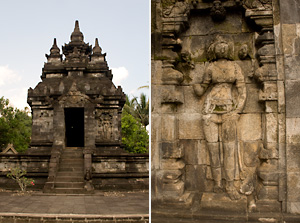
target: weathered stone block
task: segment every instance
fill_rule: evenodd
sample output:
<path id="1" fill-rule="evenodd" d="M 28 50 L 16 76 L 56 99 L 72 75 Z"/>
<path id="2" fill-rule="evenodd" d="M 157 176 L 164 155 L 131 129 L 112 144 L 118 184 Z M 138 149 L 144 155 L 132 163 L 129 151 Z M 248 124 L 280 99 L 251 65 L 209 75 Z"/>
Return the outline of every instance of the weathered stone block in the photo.
<path id="1" fill-rule="evenodd" d="M 184 171 L 180 170 L 165 170 L 163 176 L 163 183 L 166 184 L 172 184 L 181 180 L 182 172 Z"/>
<path id="2" fill-rule="evenodd" d="M 194 113 L 186 115 L 187 114 L 181 114 L 178 119 L 178 123 L 179 139 L 204 139 L 204 137 L 201 122 L 201 118 L 202 118 L 201 114 L 195 113 Z"/>
<path id="3" fill-rule="evenodd" d="M 259 191 L 257 195 L 260 200 L 266 199 L 271 200 L 278 200 L 278 187 L 276 186 L 263 186 Z"/>
<path id="4" fill-rule="evenodd" d="M 206 166 L 204 165 L 186 165 L 185 169 L 186 171 L 185 180 L 185 184 L 186 190 L 191 191 L 198 191 L 202 192 L 205 191 L 206 172 Z"/>
<path id="5" fill-rule="evenodd" d="M 284 69 L 285 67 L 286 80 L 299 80 L 300 64 L 300 58 L 298 54 L 294 55 L 293 54 L 291 55 L 284 55 L 285 65 Z M 298 51 L 300 50 L 299 48 Z M 298 41 L 300 41 L 299 39 Z M 294 48 L 293 50 L 295 50 Z"/>
<path id="6" fill-rule="evenodd" d="M 278 105 L 277 101 L 266 101 L 265 104 L 266 107 L 265 110 L 267 113 L 276 113 L 278 109 Z"/>
<path id="7" fill-rule="evenodd" d="M 197 146 L 199 146 L 198 155 L 198 164 L 203 164 L 207 165 L 209 162 L 209 158 L 206 142 L 205 140 L 200 140 L 200 145 Z"/>
<path id="8" fill-rule="evenodd" d="M 173 69 L 175 68 L 168 67 L 164 67 L 162 71 L 161 79 L 163 83 L 163 84 L 172 85 L 177 85 L 183 81 L 183 77 L 184 75 L 180 71 Z"/>
<path id="9" fill-rule="evenodd" d="M 152 85 L 151 88 L 151 98 L 159 98 L 159 100 L 151 100 L 151 114 L 155 114 L 160 112 L 161 108 L 161 99 L 160 101 L 161 95 L 161 90 L 162 86 L 160 85 Z"/>
<path id="10" fill-rule="evenodd" d="M 287 143 L 292 144 L 296 144 L 300 143 L 300 118 L 286 118 L 286 135 Z"/>
<path id="11" fill-rule="evenodd" d="M 280 19 L 283 24 L 289 24 L 298 23 L 300 22 L 299 13 L 299 3 L 298 1 L 290 0 L 280 0 Z"/>
<path id="12" fill-rule="evenodd" d="M 154 85 L 158 85 L 162 83 L 161 79 L 162 73 L 162 61 L 160 60 L 152 60 L 151 65 L 151 83 L 152 87 Z"/>
<path id="13" fill-rule="evenodd" d="M 190 18 L 190 28 L 186 31 L 185 35 L 188 36 L 199 36 L 206 35 L 212 33 L 216 30 L 223 33 L 231 33 L 231 34 L 239 32 L 242 30 L 242 23 L 241 16 L 239 12 L 235 13 L 229 14 L 227 14 L 226 20 L 221 23 L 214 23 L 209 17 L 209 19 L 203 14 L 197 14 Z"/>
<path id="14" fill-rule="evenodd" d="M 285 87 L 286 85 L 285 93 L 286 91 L 286 117 L 289 118 L 293 118 L 300 117 L 300 108 L 299 110 L 300 102 L 300 97 L 298 89 L 300 89 L 300 80 L 288 80 L 287 79 Z"/>
<path id="15" fill-rule="evenodd" d="M 166 200 L 174 200 L 172 199 L 178 200 L 179 196 L 180 198 L 184 192 L 184 182 L 180 181 L 173 184 L 163 184 L 163 196 L 165 199 Z"/>
<path id="16" fill-rule="evenodd" d="M 243 145 L 244 156 L 243 157 L 243 163 L 248 167 L 254 167 L 260 164 L 258 163 L 260 162 L 258 156 L 260 154 L 258 154 L 260 146 L 260 142 L 244 142 Z"/>
<path id="17" fill-rule="evenodd" d="M 185 164 L 182 160 L 172 159 L 164 159 L 162 160 L 161 161 L 161 169 L 166 170 L 179 170 L 184 168 Z"/>
<path id="18" fill-rule="evenodd" d="M 273 143 L 277 143 L 278 137 L 278 125 L 277 114 L 275 113 L 267 113 L 269 114 L 265 114 L 265 119 L 266 125 L 265 134 L 266 140 L 269 144 L 269 142 Z"/>
<path id="19" fill-rule="evenodd" d="M 198 140 L 192 140 L 186 139 L 184 140 L 179 140 L 179 143 L 180 147 L 184 148 L 184 159 L 186 164 L 198 164 L 198 162 L 199 158 L 198 158 L 200 146 L 200 141 Z"/>
<path id="20" fill-rule="evenodd" d="M 261 120 L 262 122 L 261 115 L 262 114 L 242 114 L 240 117 L 238 124 L 238 128 L 240 132 L 240 136 L 241 140 L 245 141 L 249 141 L 260 140 L 262 137 Z"/>
<path id="21" fill-rule="evenodd" d="M 166 159 L 167 158 L 181 158 L 183 156 L 184 152 L 183 146 L 181 145 L 177 146 L 176 143 L 170 143 L 165 142 L 161 143 L 161 150 L 162 158 Z"/>
<path id="22" fill-rule="evenodd" d="M 184 95 L 184 106 L 183 106 L 177 111 L 179 112 L 188 114 L 195 113 L 202 113 L 203 105 L 204 101 L 204 97 L 200 97 L 196 96 L 192 86 L 185 86 L 182 88 Z"/>
<path id="23" fill-rule="evenodd" d="M 287 156 L 286 159 L 287 165 L 286 163 L 287 172 L 300 172 L 300 144 L 289 144 L 286 149 L 287 153 L 286 152 Z"/>
<path id="24" fill-rule="evenodd" d="M 154 142 L 160 142 L 161 140 L 161 115 L 157 114 L 153 113 L 155 114 L 152 114 L 151 119 L 151 141 Z"/>
<path id="25" fill-rule="evenodd" d="M 288 201 L 287 204 L 287 212 L 293 214 L 300 214 L 300 202 L 295 201 L 293 202 Z"/>
<path id="26" fill-rule="evenodd" d="M 154 141 L 151 145 L 151 169 L 154 170 L 158 169 L 160 165 L 160 153 L 161 143 L 155 142 Z"/>
<path id="27" fill-rule="evenodd" d="M 288 201 L 293 202 L 299 202 L 300 198 L 300 192 L 299 194 L 300 188 L 300 173 L 298 172 L 291 172 L 287 173 L 287 197 Z"/>
<path id="28" fill-rule="evenodd" d="M 209 212 L 223 212 L 228 213 L 232 212 L 239 213 L 246 213 L 247 211 L 247 200 L 246 196 L 244 196 L 239 200 L 232 200 L 224 193 L 203 193 L 202 200 L 201 198 L 200 208 L 202 211 Z"/>
<path id="29" fill-rule="evenodd" d="M 165 103 L 180 104 L 184 103 L 184 97 L 183 92 L 181 87 L 178 87 L 174 85 L 164 85 L 162 89 L 161 90 L 161 103 Z"/>
<path id="30" fill-rule="evenodd" d="M 278 143 L 285 143 L 286 141 L 286 122 L 285 113 L 281 114 L 280 112 L 278 115 Z"/>
<path id="31" fill-rule="evenodd" d="M 173 115 L 162 115 L 161 118 L 161 140 L 164 141 L 170 141 L 175 140 L 176 136 L 176 133 L 175 135 L 177 128 L 176 121 L 176 117 Z"/>
<path id="32" fill-rule="evenodd" d="M 195 68 L 190 71 L 190 75 L 191 81 L 190 80 L 189 85 L 201 83 L 203 82 L 203 78 L 205 69 L 205 63 L 203 62 L 196 62 L 195 64 Z M 204 49 L 195 48 L 195 54 L 192 54 L 192 57 L 196 57 L 195 60 L 197 60 L 197 58 L 202 57 L 200 56 L 204 53 L 203 51 Z"/>

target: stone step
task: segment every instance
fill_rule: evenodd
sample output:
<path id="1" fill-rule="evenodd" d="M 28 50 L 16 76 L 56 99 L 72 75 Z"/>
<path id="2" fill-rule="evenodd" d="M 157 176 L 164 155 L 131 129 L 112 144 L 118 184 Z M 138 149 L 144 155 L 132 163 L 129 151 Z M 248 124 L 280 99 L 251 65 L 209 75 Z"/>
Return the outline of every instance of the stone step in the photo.
<path id="1" fill-rule="evenodd" d="M 64 150 L 63 149 L 62 154 L 83 154 L 83 150 Z"/>
<path id="2" fill-rule="evenodd" d="M 83 174 L 82 176 L 57 176 L 55 181 L 58 182 L 83 182 L 84 180 Z"/>
<path id="3" fill-rule="evenodd" d="M 83 154 L 77 154 L 79 155 L 73 154 L 61 154 L 61 158 L 64 159 L 69 159 L 78 158 L 82 158 L 83 160 Z"/>
<path id="4" fill-rule="evenodd" d="M 72 176 L 72 177 L 76 176 L 74 177 L 83 177 L 84 175 L 83 171 L 71 171 L 73 172 L 67 171 L 59 171 L 58 173 L 57 171 L 57 176 L 60 177 Z"/>
<path id="5" fill-rule="evenodd" d="M 55 184 L 55 188 L 68 188 L 72 189 L 73 188 L 84 188 L 85 183 L 83 182 L 57 182 L 56 180 Z"/>
<path id="6" fill-rule="evenodd" d="M 71 166 L 60 166 L 58 170 L 60 173 L 60 171 L 65 172 L 71 172 L 75 171 L 79 172 L 83 172 L 83 167 L 82 165 L 78 166 L 74 166 L 75 165 Z"/>
<path id="7" fill-rule="evenodd" d="M 60 166 L 66 166 L 64 167 L 70 166 L 74 166 L 72 165 L 76 166 L 80 166 L 79 165 L 83 166 L 84 163 L 83 160 L 79 161 L 77 160 L 73 161 L 69 161 L 61 160 L 60 162 Z"/>
<path id="8" fill-rule="evenodd" d="M 63 151 L 71 151 L 82 150 L 85 148 L 83 147 L 65 147 L 65 150 Z"/>
<path id="9" fill-rule="evenodd" d="M 87 193 L 85 189 L 83 188 L 55 188 L 50 192 L 60 194 L 85 194 Z"/>
<path id="10" fill-rule="evenodd" d="M 84 163 L 84 159 L 82 158 L 83 159 L 73 158 L 69 157 L 71 158 L 61 158 L 59 162 L 61 163 L 59 164 L 82 164 Z"/>

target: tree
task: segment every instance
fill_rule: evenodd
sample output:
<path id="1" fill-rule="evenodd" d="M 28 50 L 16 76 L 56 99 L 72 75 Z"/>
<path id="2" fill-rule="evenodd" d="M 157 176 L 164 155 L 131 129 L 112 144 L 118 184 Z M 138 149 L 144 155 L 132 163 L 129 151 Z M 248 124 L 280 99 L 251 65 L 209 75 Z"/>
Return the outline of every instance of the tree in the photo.
<path id="1" fill-rule="evenodd" d="M 123 110 L 130 114 L 136 119 L 145 127 L 149 124 L 149 98 L 148 101 L 146 95 L 142 93 L 139 99 L 136 97 L 130 100 L 128 96 L 126 94 L 126 101 Z"/>
<path id="2" fill-rule="evenodd" d="M 131 153 L 148 153 L 149 149 L 149 136 L 147 131 L 145 127 L 135 118 L 125 110 L 123 110 L 122 115 L 121 125 L 122 127 L 122 142 L 124 145 L 126 150 Z"/>
<path id="3" fill-rule="evenodd" d="M 136 97 L 130 100 L 126 94 L 126 101 L 122 113 L 122 142 L 125 146 L 125 148 L 128 152 L 135 153 L 147 153 L 149 150 L 149 136 L 146 127 L 149 123 L 149 101 L 147 99 L 145 94 L 141 94 L 139 99 Z"/>
<path id="4" fill-rule="evenodd" d="M 31 125 L 32 121 L 28 109 L 20 110 L 13 107 L 9 105 L 9 100 L 2 97 L 0 99 L 0 148 L 5 148 L 9 143 L 13 143 L 14 147 L 18 152 L 22 152 L 26 151 L 28 147 L 30 142 L 31 130 Z"/>

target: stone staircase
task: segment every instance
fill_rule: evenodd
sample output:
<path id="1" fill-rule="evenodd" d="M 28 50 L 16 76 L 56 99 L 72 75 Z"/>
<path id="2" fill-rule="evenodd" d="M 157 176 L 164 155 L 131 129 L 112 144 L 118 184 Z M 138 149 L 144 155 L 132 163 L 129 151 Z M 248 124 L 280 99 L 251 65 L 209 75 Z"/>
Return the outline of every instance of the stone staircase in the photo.
<path id="1" fill-rule="evenodd" d="M 87 193 L 84 187 L 85 183 L 84 178 L 84 167 L 83 148 L 77 147 L 68 147 L 64 149 L 61 155 L 60 160 L 58 171 L 56 177 L 54 184 L 54 192 L 61 194 L 76 194 Z"/>

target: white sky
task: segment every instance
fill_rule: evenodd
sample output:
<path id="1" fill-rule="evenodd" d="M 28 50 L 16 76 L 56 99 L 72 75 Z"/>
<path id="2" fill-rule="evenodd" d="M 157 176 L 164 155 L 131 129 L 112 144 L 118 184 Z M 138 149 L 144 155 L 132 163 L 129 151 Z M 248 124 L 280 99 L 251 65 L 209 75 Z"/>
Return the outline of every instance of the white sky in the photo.
<path id="1" fill-rule="evenodd" d="M 106 57 L 108 64 L 114 75 L 113 81 L 117 85 L 121 85 L 125 93 L 131 96 L 138 96 L 143 92 L 149 95 L 148 90 L 136 90 L 141 86 L 150 84 L 149 77 L 150 64 L 149 61 L 150 53 L 149 12 L 150 0 L 57 0 L 48 1 L 44 0 L 10 0 L 8 1 L 1 1 L 0 6 L 0 95 L 9 99 L 12 105 L 21 109 L 27 106 L 27 91 L 29 87 L 34 88 L 41 80 L 40 78 L 43 66 L 46 61 L 45 54 L 50 54 L 50 49 L 53 43 L 53 38 L 57 38 L 57 44 L 61 51 L 61 46 L 70 41 L 70 36 L 74 28 L 75 20 L 79 21 L 80 29 L 84 36 L 84 41 L 88 42 L 94 46 L 96 37 L 103 52 L 108 54 Z"/>

